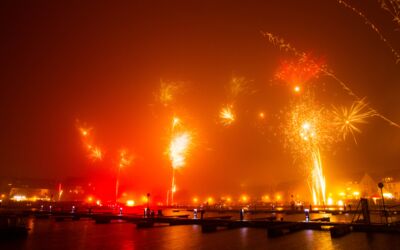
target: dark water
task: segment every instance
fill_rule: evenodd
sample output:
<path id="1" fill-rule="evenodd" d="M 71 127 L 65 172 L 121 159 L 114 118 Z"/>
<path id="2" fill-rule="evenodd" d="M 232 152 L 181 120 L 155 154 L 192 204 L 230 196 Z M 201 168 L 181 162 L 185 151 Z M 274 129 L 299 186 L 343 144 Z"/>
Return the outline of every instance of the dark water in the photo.
<path id="1" fill-rule="evenodd" d="M 0 241 L 0 249 L 90 249 L 211 249 L 318 249 L 400 249 L 400 236 L 393 234 L 378 234 L 354 233 L 338 239 L 331 239 L 329 231 L 315 231 L 307 230 L 277 238 L 268 238 L 266 230 L 247 228 L 226 230 L 205 234 L 201 232 L 201 226 L 162 226 L 146 229 L 136 229 L 134 224 L 123 222 L 114 222 L 110 224 L 97 224 L 90 220 L 56 222 L 52 220 L 38 220 L 30 219 L 29 224 L 31 230 L 27 239 L 16 241 Z"/>

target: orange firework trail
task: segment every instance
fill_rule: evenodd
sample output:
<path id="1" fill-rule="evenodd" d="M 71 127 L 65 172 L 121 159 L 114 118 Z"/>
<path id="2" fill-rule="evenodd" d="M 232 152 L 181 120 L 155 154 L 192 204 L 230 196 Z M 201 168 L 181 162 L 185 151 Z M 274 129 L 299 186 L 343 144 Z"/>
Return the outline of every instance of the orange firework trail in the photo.
<path id="1" fill-rule="evenodd" d="M 396 59 L 396 63 L 400 63 L 400 55 L 399 53 L 390 43 L 383 35 L 376 25 L 369 20 L 366 16 L 365 14 L 364 14 L 360 11 L 346 2 L 342 0 L 338 0 L 338 3 L 349 9 L 362 18 L 366 25 L 368 25 L 379 37 L 381 41 L 385 43 L 388 48 L 389 48 Z M 397 15 L 397 22 L 400 22 L 398 18 L 399 18 Z M 384 3 L 384 0 L 380 2 Z M 386 7 L 388 6 L 386 5 L 382 5 Z M 393 1 L 388 1 L 391 2 L 395 2 Z"/>
<path id="2" fill-rule="evenodd" d="M 294 47 L 283 39 L 271 33 L 267 32 L 261 32 L 261 33 L 264 37 L 268 38 L 269 42 L 283 51 L 291 53 L 300 58 L 306 56 L 306 53 L 302 52 L 301 52 Z M 322 67 L 321 72 L 335 80 L 343 89 L 349 95 L 356 99 L 356 101 L 361 101 L 363 100 L 351 90 L 347 85 L 347 84 L 340 79 L 327 67 Z M 379 117 L 385 121 L 389 124 L 395 127 L 400 128 L 400 125 L 380 113 L 369 105 L 367 106 L 370 111 L 375 113 L 375 116 Z"/>

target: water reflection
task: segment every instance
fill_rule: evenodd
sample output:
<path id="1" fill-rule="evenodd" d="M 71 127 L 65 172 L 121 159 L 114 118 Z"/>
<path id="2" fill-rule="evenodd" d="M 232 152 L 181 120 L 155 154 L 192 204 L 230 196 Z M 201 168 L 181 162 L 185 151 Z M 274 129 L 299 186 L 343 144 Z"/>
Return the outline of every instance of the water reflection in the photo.
<path id="1" fill-rule="evenodd" d="M 51 249 L 139 249 L 216 249 L 220 250 L 227 249 L 393 249 L 400 245 L 400 237 L 395 234 L 380 234 L 352 233 L 341 238 L 331 239 L 329 231 L 318 231 L 306 230 L 276 238 L 268 238 L 266 229 L 247 228 L 233 229 L 222 229 L 212 233 L 201 233 L 201 226 L 157 226 L 153 228 L 137 229 L 134 224 L 123 222 L 99 225 L 90 220 L 56 222 L 52 220 L 37 220 L 31 219 L 28 223 L 32 229 L 27 240 L 0 242 L 0 249 L 38 249 L 42 250 Z"/>

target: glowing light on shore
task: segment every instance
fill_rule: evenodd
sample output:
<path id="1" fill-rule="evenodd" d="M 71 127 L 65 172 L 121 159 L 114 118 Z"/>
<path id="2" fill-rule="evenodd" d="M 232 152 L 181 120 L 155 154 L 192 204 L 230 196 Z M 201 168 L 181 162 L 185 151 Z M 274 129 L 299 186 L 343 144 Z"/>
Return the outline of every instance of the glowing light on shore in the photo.
<path id="1" fill-rule="evenodd" d="M 14 195 L 12 198 L 12 200 L 17 201 L 23 201 L 27 200 L 27 197 L 24 195 Z"/>
<path id="2" fill-rule="evenodd" d="M 233 109 L 233 105 L 228 105 L 224 107 L 223 107 L 220 112 L 219 116 L 221 124 L 222 124 L 225 126 L 231 125 L 235 120 L 235 114 Z"/>
<path id="3" fill-rule="evenodd" d="M 197 204 L 198 202 L 198 198 L 196 197 L 195 196 L 192 200 L 193 203 Z"/>
<path id="4" fill-rule="evenodd" d="M 390 199 L 394 198 L 394 197 L 392 193 L 385 192 L 387 193 L 383 193 L 383 196 L 386 198 Z"/>
<path id="5" fill-rule="evenodd" d="M 131 207 L 133 207 L 135 205 L 135 201 L 133 200 L 127 200 L 126 202 L 126 206 Z"/>

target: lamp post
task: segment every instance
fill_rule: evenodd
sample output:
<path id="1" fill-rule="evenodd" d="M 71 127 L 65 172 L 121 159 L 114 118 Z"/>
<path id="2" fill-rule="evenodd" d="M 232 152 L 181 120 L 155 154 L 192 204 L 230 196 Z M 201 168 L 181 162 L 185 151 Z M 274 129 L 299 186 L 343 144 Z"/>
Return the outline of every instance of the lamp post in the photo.
<path id="1" fill-rule="evenodd" d="M 150 193 L 147 193 L 147 209 L 149 209 L 149 203 L 150 197 Z"/>
<path id="2" fill-rule="evenodd" d="M 383 191 L 384 184 L 381 182 L 378 183 L 378 187 L 379 187 L 381 191 L 382 201 L 384 213 L 386 221 L 386 224 L 388 224 L 388 219 L 385 206 Z"/>

